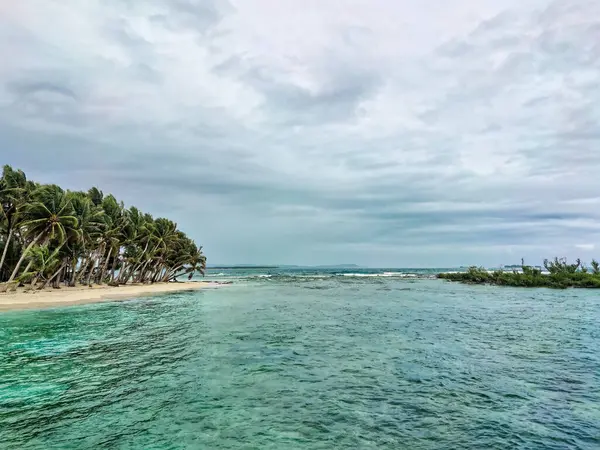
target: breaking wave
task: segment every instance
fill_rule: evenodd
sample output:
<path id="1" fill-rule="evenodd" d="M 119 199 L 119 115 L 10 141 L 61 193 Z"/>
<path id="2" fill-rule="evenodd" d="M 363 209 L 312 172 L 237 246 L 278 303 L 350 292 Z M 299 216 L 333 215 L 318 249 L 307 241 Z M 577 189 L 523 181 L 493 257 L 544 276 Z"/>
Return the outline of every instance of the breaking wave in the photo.
<path id="1" fill-rule="evenodd" d="M 379 279 L 403 279 L 407 280 L 424 279 L 432 279 L 437 277 L 435 276 L 443 270 L 439 269 L 386 269 L 342 270 L 288 269 L 272 269 L 267 272 L 243 268 L 220 271 L 217 273 L 207 273 L 208 277 L 221 279 L 241 281 L 245 280 L 249 281 L 266 282 L 302 282 L 313 281 L 336 280 L 342 282 L 358 281 L 367 282 L 370 280 L 375 281 Z"/>

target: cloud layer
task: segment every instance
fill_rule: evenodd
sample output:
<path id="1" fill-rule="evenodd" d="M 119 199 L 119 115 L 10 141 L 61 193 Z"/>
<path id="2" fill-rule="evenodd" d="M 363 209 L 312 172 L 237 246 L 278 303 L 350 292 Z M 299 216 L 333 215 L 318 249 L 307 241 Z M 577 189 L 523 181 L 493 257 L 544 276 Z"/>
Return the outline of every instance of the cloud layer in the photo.
<path id="1" fill-rule="evenodd" d="M 203 244 L 212 263 L 355 263 L 376 266 L 414 266 L 515 263 L 523 256 L 534 262 L 553 255 L 592 257 L 600 243 L 600 5 L 596 0 L 471 0 L 375 1 L 211 0 L 23 1 L 0 6 L 0 101 L 0 155 L 3 161 L 24 169 L 32 178 L 80 189 L 94 184 L 149 212 L 174 218 L 183 229 Z"/>

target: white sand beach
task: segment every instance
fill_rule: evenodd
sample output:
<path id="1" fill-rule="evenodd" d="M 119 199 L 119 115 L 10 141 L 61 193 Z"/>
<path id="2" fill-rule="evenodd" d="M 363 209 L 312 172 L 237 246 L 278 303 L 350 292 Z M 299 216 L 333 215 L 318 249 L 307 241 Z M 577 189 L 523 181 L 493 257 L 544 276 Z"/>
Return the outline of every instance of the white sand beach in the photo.
<path id="1" fill-rule="evenodd" d="M 5 294 L 0 294 L 0 311 L 27 309 L 34 309 L 90 303 L 132 299 L 133 298 L 173 292 L 196 290 L 212 285 L 211 283 L 197 282 L 173 282 L 169 283 L 163 283 L 123 286 L 116 287 L 104 286 L 92 286 L 66 287 L 59 289 L 48 289 L 41 291 L 21 291 Z"/>

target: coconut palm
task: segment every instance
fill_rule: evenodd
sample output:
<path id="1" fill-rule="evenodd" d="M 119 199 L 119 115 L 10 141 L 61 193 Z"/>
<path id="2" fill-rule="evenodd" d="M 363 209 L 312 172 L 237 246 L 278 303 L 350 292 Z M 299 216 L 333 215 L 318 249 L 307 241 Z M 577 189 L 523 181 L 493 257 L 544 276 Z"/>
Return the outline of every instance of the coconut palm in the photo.
<path id="1" fill-rule="evenodd" d="M 26 198 L 27 179 L 23 171 L 19 170 L 15 171 L 9 165 L 5 165 L 3 169 L 3 174 L 0 180 L 0 200 L 2 207 L 1 212 L 2 216 L 6 223 L 6 236 L 4 240 L 4 246 L 0 262 L 0 270 L 3 268 L 6 256 L 14 233 L 17 227 L 18 212 L 25 202 Z"/>
<path id="2" fill-rule="evenodd" d="M 104 213 L 102 209 L 94 204 L 87 194 L 82 192 L 74 192 L 70 194 L 71 202 L 75 216 L 78 222 L 78 228 L 81 234 L 80 239 L 69 243 L 69 247 L 71 251 L 70 274 L 69 285 L 74 286 L 77 281 L 77 276 L 82 274 L 89 266 L 93 260 L 91 250 L 95 248 L 101 237 L 105 224 L 103 217 Z M 77 270 L 77 262 L 81 260 L 80 268 Z"/>
<path id="3" fill-rule="evenodd" d="M 104 196 L 103 192 L 96 187 L 89 188 L 88 195 L 89 198 L 95 206 L 101 206 L 103 202 L 104 198 Z"/>
<path id="4" fill-rule="evenodd" d="M 134 207 L 127 208 L 113 196 L 94 187 L 85 192 L 65 191 L 56 185 L 41 185 L 27 179 L 22 171 L 5 166 L 0 179 L 0 244 L 1 248 L 0 271 L 0 291 L 15 287 L 15 283 L 30 282 L 32 286 L 66 283 L 72 286 L 78 282 L 113 283 L 170 281 L 183 274 L 192 276 L 196 272 L 204 273 L 206 261 L 201 249 L 177 227 L 176 223 L 166 218 L 156 219 Z"/>
<path id="5" fill-rule="evenodd" d="M 31 285 L 33 288 L 39 279 L 46 281 L 50 271 L 54 271 L 55 269 L 60 263 L 59 253 L 60 249 L 58 248 L 51 250 L 47 244 L 43 246 L 34 246 L 29 253 L 29 257 L 32 263 L 29 271 L 26 271 L 19 276 L 19 281 L 26 282 L 31 280 Z"/>
<path id="6" fill-rule="evenodd" d="M 11 282 L 17 275 L 24 260 L 33 246 L 39 243 L 43 244 L 53 241 L 61 245 L 66 241 L 67 236 L 80 235 L 77 218 L 73 215 L 74 211 L 70 199 L 62 189 L 56 185 L 44 185 L 32 193 L 32 202 L 25 205 L 24 210 L 24 220 L 21 227 L 30 239 L 29 244 L 22 253 L 8 281 Z"/>
<path id="7" fill-rule="evenodd" d="M 124 225 L 122 231 L 122 239 L 120 252 L 118 258 L 120 263 L 118 280 L 112 277 L 112 283 L 124 283 L 128 280 L 139 261 L 147 246 L 144 249 L 140 246 L 148 231 L 148 222 L 146 217 L 140 210 L 135 207 L 131 207 L 128 211 L 124 211 Z"/>

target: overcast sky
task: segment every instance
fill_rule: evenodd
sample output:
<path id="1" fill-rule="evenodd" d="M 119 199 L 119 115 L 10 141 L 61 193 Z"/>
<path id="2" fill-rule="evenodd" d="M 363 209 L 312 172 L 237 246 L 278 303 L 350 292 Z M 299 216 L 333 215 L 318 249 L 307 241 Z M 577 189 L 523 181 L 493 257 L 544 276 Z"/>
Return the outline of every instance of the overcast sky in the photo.
<path id="1" fill-rule="evenodd" d="M 353 264 L 398 267 L 515 263 L 523 256 L 533 263 L 552 256 L 600 257 L 600 2 L 596 0 L 101 0 L 23 0 L 0 2 L 0 161 L 21 168 L 33 179 L 75 189 L 96 186 L 156 216 L 168 216 L 204 247 L 210 263 Z"/>

